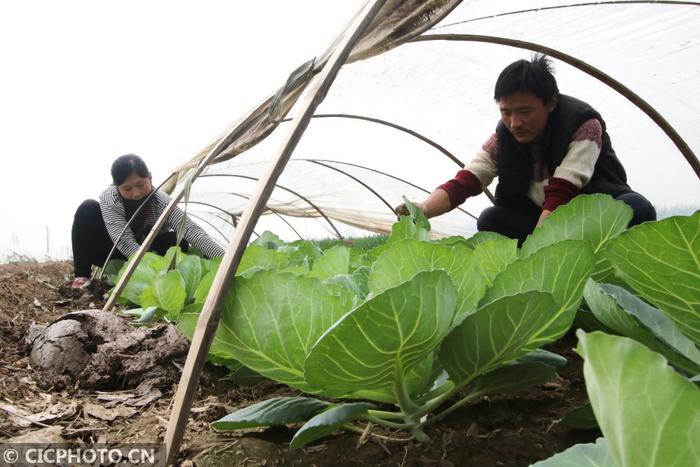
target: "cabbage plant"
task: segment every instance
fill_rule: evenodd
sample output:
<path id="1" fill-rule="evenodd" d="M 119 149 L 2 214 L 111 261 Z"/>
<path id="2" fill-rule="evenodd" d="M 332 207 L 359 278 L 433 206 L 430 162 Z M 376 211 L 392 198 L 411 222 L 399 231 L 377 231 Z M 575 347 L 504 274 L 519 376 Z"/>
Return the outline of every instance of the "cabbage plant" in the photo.
<path id="1" fill-rule="evenodd" d="M 235 412 L 213 423 L 218 430 L 303 423 L 290 445 L 296 449 L 339 428 L 358 430 L 356 419 L 410 432 L 416 439 L 426 439 L 425 429 L 456 409 L 487 393 L 514 391 L 549 380 L 563 359 L 538 348 L 561 337 L 571 326 L 585 292 L 587 315 L 616 332 L 634 338 L 662 354 L 688 377 L 698 373 L 700 361 L 696 338 L 699 215 L 644 224 L 626 231 L 632 209 L 606 195 L 584 195 L 559 208 L 518 249 L 515 241 L 487 231 L 469 238 L 451 237 L 432 241 L 428 222 L 416 208 L 394 225 L 389 241 L 366 252 L 340 245 L 322 252 L 314 243 L 300 241 L 287 244 L 268 232 L 248 247 L 238 269 L 209 352 L 209 360 L 235 368 L 243 365 L 263 376 L 296 388 L 306 395 L 269 399 Z M 191 337 L 218 265 L 201 261 L 201 274 L 192 261 L 176 252 L 170 259 L 149 257 L 127 295 L 130 300 L 159 310 L 157 315 L 176 320 L 182 332 Z M 195 271 L 183 271 L 185 259 Z"/>
<path id="2" fill-rule="evenodd" d="M 302 391 L 306 395 L 269 399 L 237 411 L 213 423 L 218 430 L 303 423 L 290 443 L 292 448 L 300 447 L 339 428 L 358 430 L 355 420 L 408 431 L 417 439 L 426 439 L 425 429 L 458 408 L 486 394 L 518 390 L 547 381 L 555 374 L 556 357 L 537 349 L 559 338 L 571 327 L 589 276 L 606 277 L 613 269 L 602 254 L 609 241 L 625 229 L 632 214 L 627 206 L 602 195 L 581 196 L 554 212 L 519 250 L 515 241 L 490 233 L 480 233 L 469 239 L 456 237 L 430 241 L 428 223 L 417 212 L 395 224 L 388 242 L 359 258 L 347 247 L 336 247 L 322 274 L 318 259 L 308 273 L 267 269 L 236 279 L 228 295 L 211 351 L 234 358 L 256 372 Z M 191 333 L 197 318 L 197 313 L 182 313 L 180 326 Z"/>
<path id="3" fill-rule="evenodd" d="M 182 311 L 188 309 L 198 309 L 197 304 L 201 304 L 205 301 L 221 260 L 217 258 L 211 260 L 183 253 L 179 247 L 171 247 L 164 257 L 150 251 L 145 254 L 123 291 L 120 298 L 122 304 L 134 304 L 141 308 L 128 310 L 124 313 L 139 317 L 138 324 L 144 324 L 155 318 L 160 318 L 170 321 L 177 321 Z M 309 273 L 314 261 L 322 256 L 321 250 L 311 242 L 305 241 L 286 243 L 270 232 L 265 232 L 255 241 L 250 244 L 241 261 L 237 274 L 243 276 L 250 275 L 260 270 L 271 269 L 302 273 Z M 123 264 L 118 274 L 112 278 L 113 285 L 126 269 L 127 265 Z"/>
<path id="4" fill-rule="evenodd" d="M 605 249 L 605 257 L 621 286 L 589 280 L 584 292 L 586 301 L 595 317 L 609 329 L 622 335 L 633 338 L 662 355 L 676 368 L 690 377 L 700 374 L 700 265 L 700 211 L 690 216 L 677 216 L 636 226 L 610 240 Z"/>
<path id="5" fill-rule="evenodd" d="M 584 373 L 592 410 L 604 436 L 594 444 L 578 445 L 534 466 L 541 467 L 566 465 L 574 467 L 595 466 L 623 467 L 680 466 L 700 465 L 700 390 L 697 385 L 700 364 L 700 212 L 688 216 L 678 216 L 637 226 L 611 239 L 604 247 L 604 256 L 615 281 L 623 286 L 589 280 L 584 291 L 586 301 L 592 312 L 607 328 L 629 338 L 609 336 L 601 333 L 579 334 L 579 353 L 585 358 Z"/>
<path id="6" fill-rule="evenodd" d="M 532 467 L 680 467 L 700 465 L 700 388 L 668 366 L 666 359 L 635 340 L 596 332 L 588 334 L 578 330 L 579 343 L 577 351 L 584 359 L 584 375 L 591 404 L 603 435 L 596 443 L 577 445 L 544 461 L 536 463 Z"/>
<path id="7" fill-rule="evenodd" d="M 637 295 L 663 312 L 687 338 L 700 346 L 700 210 L 689 216 L 675 216 L 656 222 L 642 224 L 631 229 L 612 240 L 605 250 L 606 256 L 614 269 L 614 273 Z"/>

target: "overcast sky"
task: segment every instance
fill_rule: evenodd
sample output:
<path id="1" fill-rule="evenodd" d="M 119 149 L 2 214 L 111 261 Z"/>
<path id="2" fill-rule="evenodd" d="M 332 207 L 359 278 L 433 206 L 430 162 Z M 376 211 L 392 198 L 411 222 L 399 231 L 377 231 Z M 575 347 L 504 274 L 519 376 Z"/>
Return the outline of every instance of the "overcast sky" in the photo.
<path id="1" fill-rule="evenodd" d="M 280 87 L 294 68 L 323 52 L 363 4 L 364 0 L 227 1 L 223 0 L 165 1 L 24 0 L 0 2 L 0 157 L 4 174 L 0 189 L 0 261 L 8 246 L 46 244 L 46 225 L 50 231 L 52 256 L 66 256 L 73 213 L 82 199 L 96 198 L 110 182 L 110 163 L 120 154 L 135 153 L 145 157 L 157 183 L 163 180 L 174 167 L 187 160 L 234 121 Z M 410 61 L 402 47 L 371 62 L 361 62 L 339 78 L 321 109 L 374 115 L 372 110 L 437 138 L 467 161 L 492 129 L 498 114 L 489 96 L 493 80 L 504 64 L 530 54 L 516 49 L 423 43 L 404 48 L 415 56 Z M 679 204 L 697 205 L 700 201 L 697 181 L 664 135 L 647 144 L 649 119 L 618 96 L 599 97 L 600 84 L 558 63 L 559 87 L 593 103 L 605 116 L 634 186 L 660 205 Z M 686 12 L 675 10 L 676 15 L 663 21 L 644 21 L 645 13 L 638 16 L 642 21 L 631 30 L 674 52 L 687 49 L 697 52 L 697 34 L 681 30 L 682 42 L 675 42 L 674 35 Z M 659 102 L 681 110 L 673 113 L 687 138 L 694 137 L 692 111 L 698 86 L 693 86 L 692 92 L 676 102 Z M 611 49 L 604 37 L 591 42 L 593 59 L 607 58 L 614 63 L 616 54 L 637 54 L 635 35 L 626 51 L 618 34 Z M 354 134 L 330 142 L 334 149 L 341 146 L 355 158 L 361 154 L 374 164 L 383 151 L 368 152 L 366 140 Z M 434 168 L 437 174 L 426 186 L 431 187 L 454 171 L 420 164 L 422 153 L 404 159 L 403 168 L 423 173 Z M 633 69 L 628 76 L 642 80 L 632 86 L 653 99 L 657 83 Z M 698 60 L 691 60 L 679 73 L 662 79 L 696 81 Z M 674 161 L 670 171 L 657 172 L 658 157 Z M 375 141 L 391 145 L 384 132 Z M 466 50 L 483 50 L 482 54 L 465 56 Z M 478 84 L 487 90 L 474 96 Z M 655 77 L 666 69 L 662 66 L 651 75 Z M 477 5 L 494 7 L 492 2 L 482 2 Z M 306 150 L 313 156 L 327 154 Z M 471 3 L 466 13 L 475 14 Z M 423 125 L 422 118 L 435 126 Z"/>
<path id="2" fill-rule="evenodd" d="M 304 62 L 322 53 L 364 2 L 360 0 L 230 1 L 221 0 L 163 1 L 26 0 L 19 2 L 0 2 L 0 122 L 0 157 L 2 161 L 0 247 L 7 243 L 9 227 L 22 232 L 29 226 L 70 226 L 75 208 L 84 198 L 95 198 L 110 183 L 109 168 L 114 158 L 127 152 L 144 156 L 157 182 L 161 180 L 178 164 L 186 160 L 241 115 L 282 85 L 291 71 Z"/>

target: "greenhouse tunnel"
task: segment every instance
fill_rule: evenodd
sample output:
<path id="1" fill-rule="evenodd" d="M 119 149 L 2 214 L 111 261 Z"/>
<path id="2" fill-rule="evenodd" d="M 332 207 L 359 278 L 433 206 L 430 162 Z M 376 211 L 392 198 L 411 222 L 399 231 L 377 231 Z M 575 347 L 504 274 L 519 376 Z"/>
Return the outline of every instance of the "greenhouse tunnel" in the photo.
<path id="1" fill-rule="evenodd" d="M 351 36 L 342 34 L 329 51 L 295 70 L 285 85 L 179 168 L 167 189 L 194 216 L 220 237 L 233 239 L 252 199 L 266 196 L 263 186 L 279 151 L 289 151 L 291 156 L 276 180 L 260 216 L 250 220 L 257 234 L 270 229 L 284 239 L 356 236 L 390 232 L 396 217 L 392 207 L 402 203 L 402 196 L 418 201 L 453 175 L 491 135 L 500 116 L 492 95 L 495 79 L 506 64 L 545 51 L 552 58 L 560 91 L 591 103 L 604 118 L 616 152 L 627 171 L 630 186 L 650 199 L 659 208 L 700 201 L 700 165 L 695 155 L 700 149 L 696 118 L 700 104 L 700 2 L 607 1 L 603 2 L 521 1 L 517 11 L 504 11 L 499 2 L 479 1 L 405 1 L 369 2 L 363 11 L 379 9 L 325 95 L 310 104 L 313 84 L 325 77 L 339 47 Z M 470 235 L 476 231 L 475 216 L 492 202 L 483 194 L 468 200 L 462 208 L 431 220 L 433 236 Z M 307 124 L 285 118 L 290 109 L 317 105 Z M 178 394 L 176 416 L 188 410 L 186 396 Z M 208 326 L 216 328 L 216 298 L 210 298 L 213 317 Z M 199 375 L 189 356 L 190 377 Z M 248 242 L 245 233 L 231 241 Z M 208 330 L 200 333 L 206 343 Z"/>
<path id="2" fill-rule="evenodd" d="M 344 66 L 300 142 L 279 182 L 310 199 L 328 218 L 339 222 L 343 237 L 389 231 L 395 217 L 389 207 L 400 204 L 403 194 L 415 201 L 455 174 L 458 162 L 468 162 L 495 127 L 499 115 L 492 98 L 494 79 L 506 64 L 535 52 L 486 42 L 432 41 L 410 42 L 382 54 Z M 440 23 L 421 37 L 450 34 L 490 35 L 542 45 L 561 51 L 611 76 L 645 100 L 675 129 L 691 151 L 697 152 L 700 142 L 691 117 L 699 101 L 695 77 L 698 70 L 686 65 L 699 62 L 695 28 L 698 23 L 697 2 L 611 2 L 567 4 L 560 2 L 522 2 L 521 11 L 499 15 L 499 7 L 485 2 L 462 2 Z M 610 87 L 577 68 L 554 58 L 555 70 L 561 92 L 572 94 L 593 104 L 605 118 L 616 151 L 627 170 L 631 186 L 663 209 L 671 203 L 662 196 L 675 187 L 687 200 L 700 199 L 696 176 L 672 141 L 643 111 Z M 204 173 L 261 176 L 278 137 L 278 129 L 259 144 L 233 157 L 225 151 Z M 277 214 L 284 215 L 299 233 L 310 238 L 335 235 L 313 219 L 321 214 L 299 198 L 277 189 L 269 205 Z M 246 202 L 221 196 L 224 189 L 250 195 L 256 183 L 218 182 L 206 177 L 193 183 L 191 199 L 217 205 L 232 213 L 241 213 Z M 475 231 L 474 216 L 491 203 L 485 195 L 467 201 L 463 208 L 433 220 L 433 235 L 469 235 Z M 286 239 L 297 238 L 291 228 L 274 216 L 263 215 L 256 230 L 273 230 Z M 189 207 L 225 233 L 231 234 L 231 227 L 212 210 Z M 303 167 L 302 159 L 318 159 L 344 172 L 335 172 L 323 166 Z M 664 170 L 651 169 L 662 162 Z"/>

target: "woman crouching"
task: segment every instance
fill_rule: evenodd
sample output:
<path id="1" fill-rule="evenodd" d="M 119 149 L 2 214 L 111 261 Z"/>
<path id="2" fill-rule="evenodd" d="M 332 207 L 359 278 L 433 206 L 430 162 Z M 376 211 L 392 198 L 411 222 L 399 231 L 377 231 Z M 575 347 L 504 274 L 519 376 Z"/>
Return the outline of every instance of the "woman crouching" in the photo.
<path id="1" fill-rule="evenodd" d="M 125 259 L 136 252 L 171 200 L 164 192 L 157 191 L 149 198 L 153 190 L 151 174 L 145 163 L 139 156 L 129 154 L 118 157 L 111 166 L 112 182 L 101 195 L 99 202 L 91 199 L 84 201 L 76 211 L 72 228 L 72 243 L 74 262 L 74 278 L 70 284 L 71 288 L 83 288 L 89 284 L 92 264 L 102 267 L 115 243 L 118 242 L 112 258 Z M 162 255 L 171 247 L 176 245 L 177 237 L 176 232 L 184 220 L 184 239 L 179 245 L 186 252 L 190 244 L 196 247 L 208 258 L 223 256 L 224 249 L 208 235 L 202 228 L 185 216 L 181 210 L 176 207 L 167 219 L 167 227 L 153 241 L 150 250 Z M 146 203 L 125 231 L 127 223 L 144 201 Z"/>

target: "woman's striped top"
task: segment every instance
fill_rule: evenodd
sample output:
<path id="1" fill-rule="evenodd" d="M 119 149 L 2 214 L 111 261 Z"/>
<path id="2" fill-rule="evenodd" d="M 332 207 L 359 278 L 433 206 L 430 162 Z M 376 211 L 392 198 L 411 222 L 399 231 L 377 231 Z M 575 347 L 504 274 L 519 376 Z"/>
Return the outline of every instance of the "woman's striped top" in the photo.
<path id="1" fill-rule="evenodd" d="M 224 255 L 224 249 L 193 221 L 186 217 L 182 210 L 175 208 L 167 220 L 167 227 L 176 232 L 184 220 L 184 239 L 199 250 L 209 258 Z M 112 241 L 116 242 L 124 229 L 127 221 L 123 200 L 115 185 L 109 185 L 100 196 L 100 207 L 107 231 Z M 170 197 L 158 190 L 145 207 L 143 216 L 145 231 L 149 231 L 156 223 L 158 219 L 169 203 Z M 136 238 L 132 229 L 127 228 L 116 248 L 127 258 L 138 250 L 140 245 Z"/>

